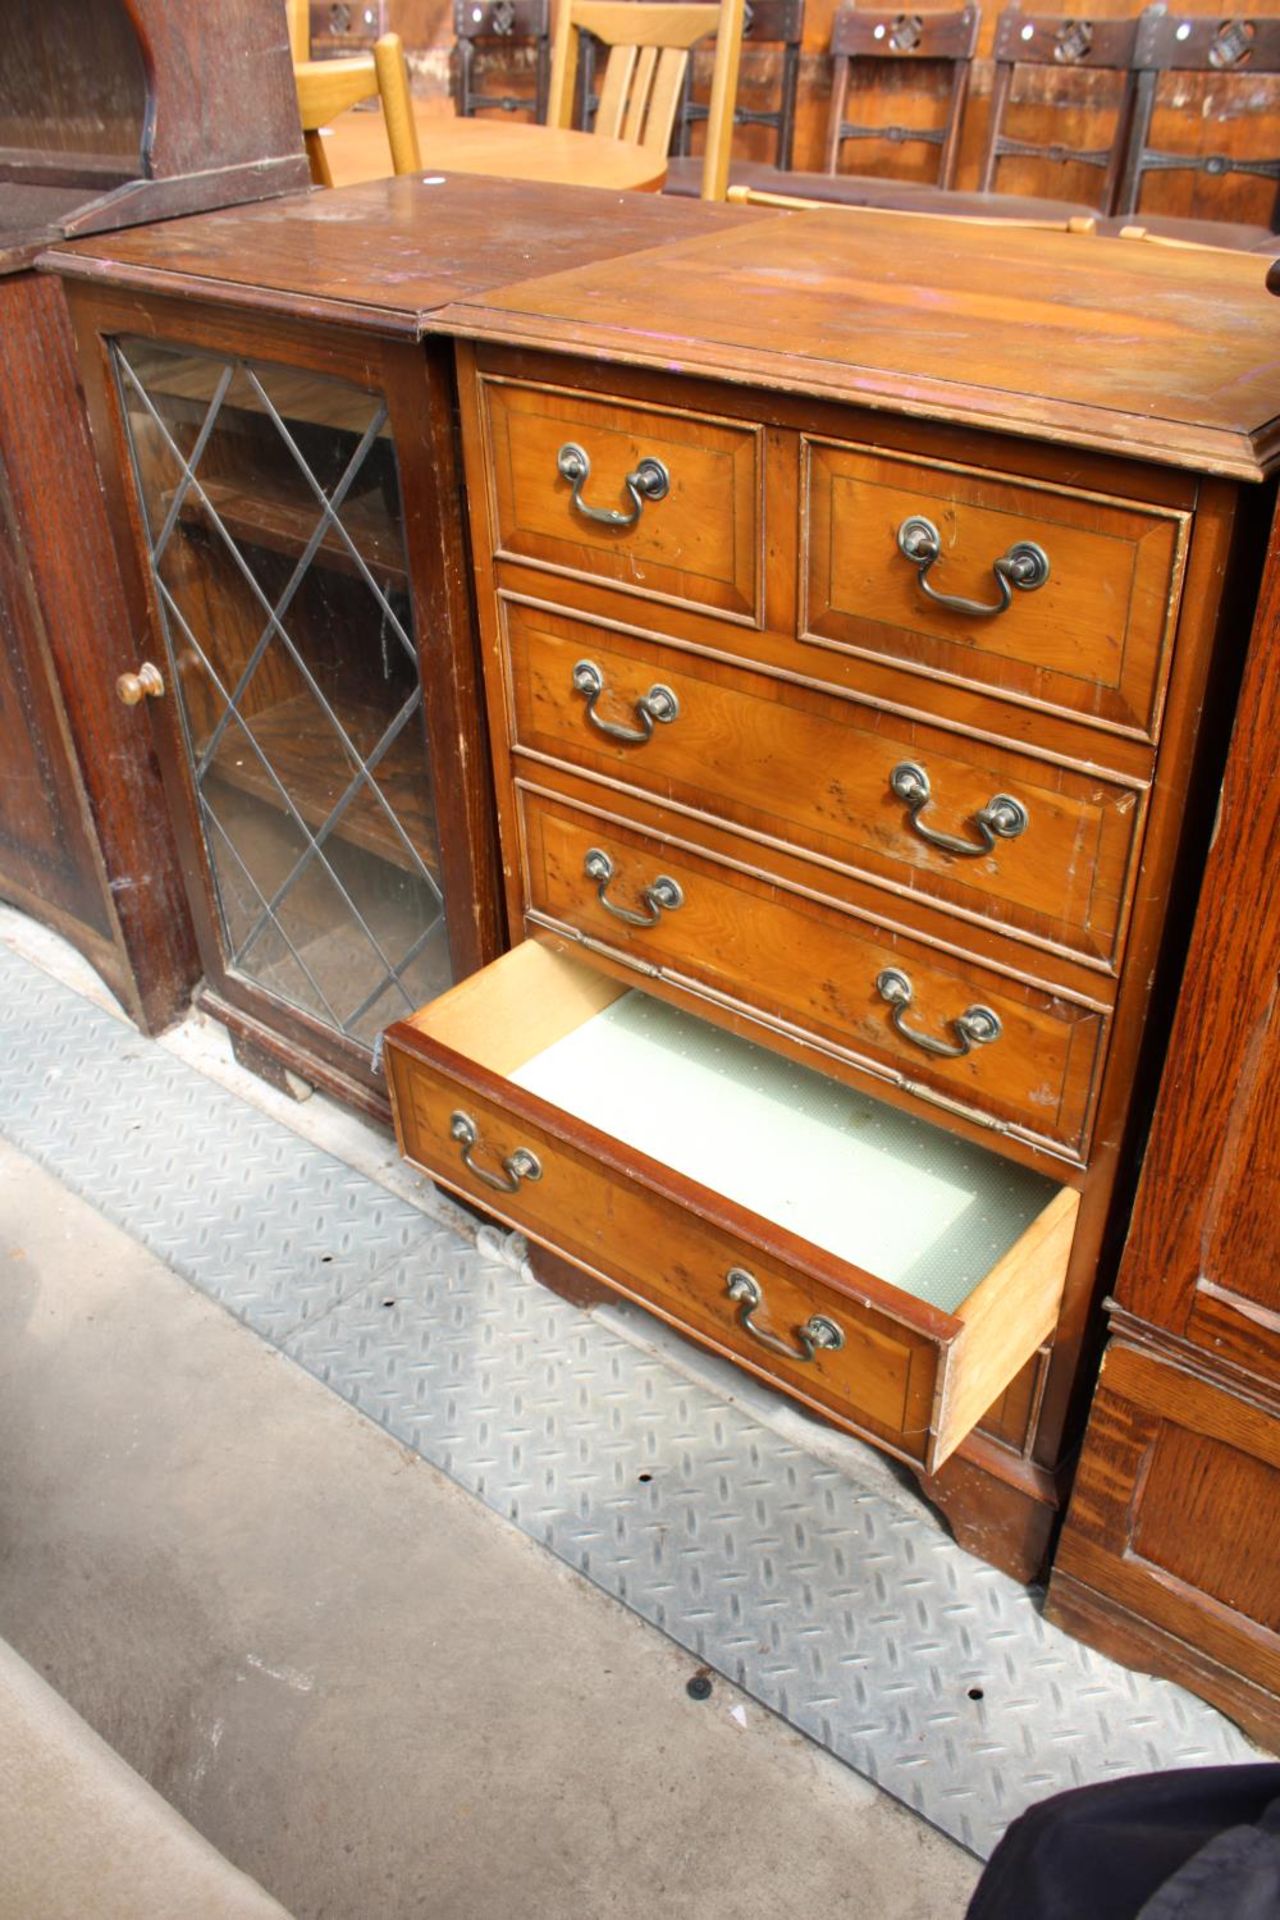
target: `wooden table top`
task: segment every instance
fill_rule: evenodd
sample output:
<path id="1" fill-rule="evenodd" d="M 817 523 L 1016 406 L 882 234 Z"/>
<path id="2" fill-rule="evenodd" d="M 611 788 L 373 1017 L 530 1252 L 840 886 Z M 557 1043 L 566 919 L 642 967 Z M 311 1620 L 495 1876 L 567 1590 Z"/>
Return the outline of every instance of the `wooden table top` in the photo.
<path id="1" fill-rule="evenodd" d="M 537 279 L 523 276 L 440 309 L 426 319 L 427 331 L 711 377 L 1053 441 L 1241 479 L 1259 480 L 1280 468 L 1280 309 L 1265 291 L 1269 261 L 1263 256 L 1165 247 L 1135 240 L 834 207 L 781 214 L 773 227 L 728 229 Z"/>
<path id="2" fill-rule="evenodd" d="M 769 225 L 792 216 L 664 195 L 493 180 L 476 175 L 391 177 L 339 190 L 323 189 L 90 237 L 48 254 L 48 264 L 65 274 L 138 291 L 360 327 L 384 335 L 418 338 L 432 309 L 525 276 L 532 277 L 747 224 Z"/>
<path id="3" fill-rule="evenodd" d="M 1280 468 L 1280 305 L 1265 292 L 1265 258 L 1174 249 L 1133 241 L 843 209 L 787 213 L 625 193 L 425 175 L 309 194 L 84 240 L 44 256 L 59 271 L 116 287 L 296 315 L 410 339 L 431 332 L 706 377 L 1118 454 L 1193 471 L 1257 480 Z"/>
<path id="4" fill-rule="evenodd" d="M 426 172 L 465 173 L 535 182 L 593 187 L 616 191 L 659 191 L 666 176 L 666 162 L 633 143 L 569 130 L 504 120 L 452 118 L 416 107 L 415 112 L 421 158 Z M 381 113 L 351 109 L 321 131 L 335 188 L 385 177 L 391 173 L 390 153 Z"/>

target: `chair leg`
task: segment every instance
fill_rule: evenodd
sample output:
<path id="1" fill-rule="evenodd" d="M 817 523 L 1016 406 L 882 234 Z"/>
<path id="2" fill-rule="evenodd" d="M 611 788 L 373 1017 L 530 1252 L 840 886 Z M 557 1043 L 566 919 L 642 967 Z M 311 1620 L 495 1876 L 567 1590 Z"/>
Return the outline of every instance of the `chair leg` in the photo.
<path id="1" fill-rule="evenodd" d="M 317 130 L 304 131 L 304 142 L 313 184 L 322 187 L 333 187 L 333 181 L 324 147 L 322 136 Z"/>
<path id="2" fill-rule="evenodd" d="M 952 188 L 958 162 L 960 137 L 969 85 L 970 70 L 968 60 L 955 64 L 952 87 L 949 101 L 947 122 L 939 159 L 937 185 L 944 189 Z"/>
<path id="3" fill-rule="evenodd" d="M 1012 63 L 997 62 L 989 112 L 990 116 L 986 143 L 978 185 L 978 192 L 987 193 L 994 191 L 998 154 L 998 144 L 1011 88 L 1013 73 Z"/>
<path id="4" fill-rule="evenodd" d="M 845 57 L 837 57 L 834 62 L 831 101 L 828 122 L 824 163 L 824 170 L 829 176 L 838 173 L 841 138 L 841 129 L 844 118 L 848 90 L 850 61 Z"/>
<path id="5" fill-rule="evenodd" d="M 1117 143 L 1107 181 L 1114 189 L 1110 203 L 1104 203 L 1105 210 L 1120 215 L 1130 215 L 1137 212 L 1141 191 L 1143 163 L 1154 107 L 1158 74 L 1153 70 L 1142 70 L 1137 77 L 1136 84 L 1126 98 L 1127 126 L 1117 129 Z M 1123 158 L 1119 168 L 1119 184 L 1115 186 L 1111 176 L 1117 171 L 1115 156 L 1121 153 Z"/>

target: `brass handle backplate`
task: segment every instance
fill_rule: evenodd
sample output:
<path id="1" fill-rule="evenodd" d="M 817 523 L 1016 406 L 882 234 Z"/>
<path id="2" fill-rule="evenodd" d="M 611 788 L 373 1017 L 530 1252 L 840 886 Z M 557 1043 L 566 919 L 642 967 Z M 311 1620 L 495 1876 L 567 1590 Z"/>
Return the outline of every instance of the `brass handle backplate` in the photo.
<path id="1" fill-rule="evenodd" d="M 1031 541 L 1018 541 L 992 563 L 999 597 L 995 605 L 941 593 L 929 583 L 929 573 L 941 557 L 942 543 L 937 527 L 924 516 L 914 515 L 904 520 L 897 532 L 897 544 L 903 555 L 918 568 L 918 583 L 927 598 L 948 611 L 981 618 L 997 616 L 1008 610 L 1012 600 L 1012 588 L 1030 592 L 1042 586 L 1050 577 L 1050 561 L 1043 548 Z"/>
<path id="2" fill-rule="evenodd" d="M 615 872 L 614 861 L 603 849 L 593 848 L 586 853 L 584 868 L 587 877 L 597 882 L 597 896 L 601 904 L 610 914 L 629 925 L 639 927 L 651 927 L 657 924 L 663 912 L 675 912 L 683 903 L 683 892 L 677 881 L 665 875 L 660 875 L 642 889 L 639 896 L 648 910 L 642 913 L 619 905 L 607 898 L 607 888 Z"/>
<path id="3" fill-rule="evenodd" d="M 165 684 L 160 672 L 151 662 L 142 662 L 136 673 L 126 673 L 119 676 L 116 683 L 116 689 L 119 699 L 125 704 L 131 706 L 139 704 L 146 697 L 159 698 L 165 695 Z"/>
<path id="4" fill-rule="evenodd" d="M 972 817 L 981 839 L 979 844 L 943 833 L 924 822 L 920 816 L 932 797 L 927 770 L 918 763 L 907 761 L 894 765 L 889 777 L 890 791 L 907 806 L 912 829 L 928 844 L 958 857 L 978 857 L 993 852 L 996 838 L 1012 839 L 1022 835 L 1029 823 L 1029 815 L 1024 805 L 1011 795 L 997 794 Z"/>
<path id="5" fill-rule="evenodd" d="M 560 448 L 557 455 L 558 473 L 572 485 L 571 505 L 586 518 L 598 524 L 620 529 L 630 528 L 638 523 L 647 501 L 661 501 L 670 491 L 670 476 L 664 464 L 655 458 L 647 457 L 640 460 L 636 468 L 625 476 L 624 483 L 632 503 L 628 511 L 593 507 L 582 498 L 582 490 L 590 474 L 590 458 L 579 444 L 570 442 Z"/>
<path id="6" fill-rule="evenodd" d="M 519 1147 L 500 1161 L 502 1173 L 496 1173 L 478 1165 L 471 1155 L 479 1140 L 478 1129 L 474 1120 L 464 1112 L 459 1110 L 452 1113 L 450 1120 L 450 1135 L 460 1145 L 462 1162 L 475 1177 L 493 1190 L 510 1194 L 516 1193 L 523 1181 L 535 1181 L 541 1178 L 542 1168 L 538 1157 L 529 1148 Z"/>
<path id="7" fill-rule="evenodd" d="M 597 699 L 604 690 L 604 676 L 599 666 L 588 658 L 577 661 L 572 671 L 573 688 L 586 698 L 586 719 L 601 733 L 613 740 L 630 745 L 642 745 L 652 738 L 654 723 L 669 724 L 678 717 L 679 705 L 675 693 L 664 684 L 655 683 L 648 692 L 634 701 L 632 706 L 640 725 L 634 728 L 603 719 L 596 710 Z"/>
<path id="8" fill-rule="evenodd" d="M 880 996 L 890 1007 L 891 1024 L 901 1036 L 926 1052 L 942 1058 L 959 1058 L 969 1053 L 973 1048 L 994 1043 L 1002 1034 L 1002 1024 L 996 1012 L 985 1005 L 975 1004 L 949 1022 L 957 1037 L 957 1044 L 951 1044 L 915 1030 L 905 1023 L 905 1011 L 912 1004 L 913 990 L 909 977 L 898 968 L 886 968 L 876 976 L 875 987 Z"/>
<path id="9" fill-rule="evenodd" d="M 753 1315 L 763 1304 L 763 1291 L 758 1281 L 745 1269 L 735 1266 L 726 1273 L 726 1291 L 730 1299 L 739 1304 L 738 1323 L 752 1338 L 775 1354 L 794 1362 L 813 1362 L 817 1350 L 839 1351 L 845 1344 L 844 1332 L 835 1321 L 826 1316 L 816 1314 L 795 1331 L 796 1346 L 754 1323 Z"/>

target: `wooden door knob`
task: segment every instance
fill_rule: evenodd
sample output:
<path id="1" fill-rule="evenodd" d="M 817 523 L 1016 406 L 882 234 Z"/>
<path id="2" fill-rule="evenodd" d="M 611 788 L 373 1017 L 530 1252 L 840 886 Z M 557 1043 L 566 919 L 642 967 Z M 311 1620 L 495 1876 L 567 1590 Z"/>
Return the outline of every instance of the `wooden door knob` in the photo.
<path id="1" fill-rule="evenodd" d="M 146 697 L 162 697 L 165 692 L 164 681 L 158 669 L 149 662 L 143 662 L 136 673 L 126 673 L 118 677 L 116 688 L 120 700 L 130 706 L 136 705 Z"/>

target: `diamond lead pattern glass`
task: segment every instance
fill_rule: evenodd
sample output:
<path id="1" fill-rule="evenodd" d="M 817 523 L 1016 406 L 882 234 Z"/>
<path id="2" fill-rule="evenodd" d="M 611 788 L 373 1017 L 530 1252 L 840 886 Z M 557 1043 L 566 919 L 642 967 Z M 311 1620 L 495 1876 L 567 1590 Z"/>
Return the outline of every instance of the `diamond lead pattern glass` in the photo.
<path id="1" fill-rule="evenodd" d="M 227 968 L 368 1049 L 383 1026 L 444 989 L 451 978 L 437 831 L 404 549 L 396 462 L 384 399 L 340 380 L 247 360 L 122 337 L 113 349 L 169 656 L 169 689 L 177 699 L 215 890 Z"/>

